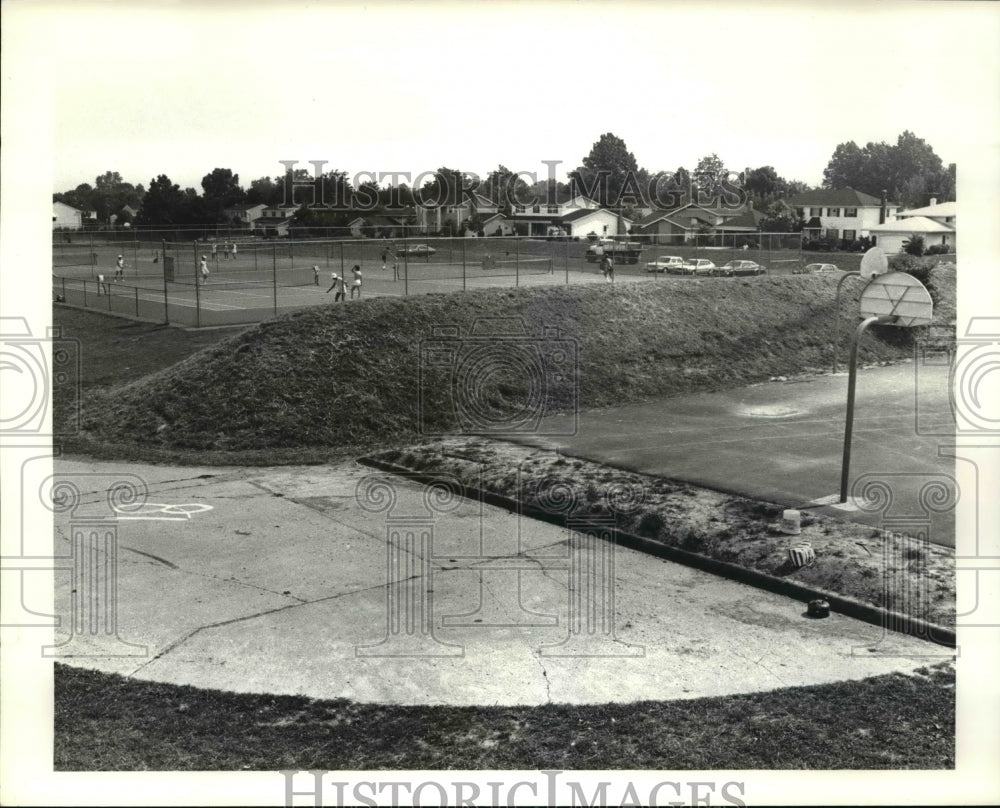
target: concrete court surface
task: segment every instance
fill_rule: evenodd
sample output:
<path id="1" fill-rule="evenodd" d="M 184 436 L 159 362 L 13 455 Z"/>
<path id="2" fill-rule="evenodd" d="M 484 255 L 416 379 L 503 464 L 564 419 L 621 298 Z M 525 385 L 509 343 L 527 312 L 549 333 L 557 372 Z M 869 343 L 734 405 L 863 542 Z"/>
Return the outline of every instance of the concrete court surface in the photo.
<path id="1" fill-rule="evenodd" d="M 694 698 L 821 683 L 912 669 L 951 656 L 949 650 L 838 615 L 818 620 L 804 617 L 804 604 L 635 552 L 600 541 L 590 546 L 561 529 L 467 500 L 448 502 L 425 498 L 424 486 L 349 463 L 322 467 L 184 468 L 57 459 L 55 483 L 76 486 L 79 503 L 54 515 L 56 552 L 68 557 L 73 534 L 103 537 L 76 549 L 82 577 L 56 571 L 57 641 L 75 640 L 49 654 L 66 663 L 152 680 L 200 687 L 385 703 L 474 705 L 613 702 Z M 143 496 L 111 510 L 106 492 L 121 477 L 147 489 Z M 117 585 L 114 609 L 95 601 L 94 592 L 104 591 L 110 576 Z M 50 611 L 27 590 L 25 605 L 39 613 Z M 105 564 L 117 537 L 117 568 Z M 103 632 L 117 614 L 117 636 Z M 578 582 L 573 602 L 568 585 L 571 573 Z M 390 528 L 402 538 L 387 542 Z"/>
<path id="2" fill-rule="evenodd" d="M 564 415 L 544 419 L 539 435 L 522 438 L 527 443 L 566 450 L 580 456 L 643 473 L 678 479 L 793 507 L 809 507 L 840 518 L 885 525 L 903 515 L 926 517 L 931 542 L 954 547 L 955 459 L 938 448 L 955 441 L 940 434 L 954 430 L 949 400 L 949 368 L 942 360 L 858 369 L 849 492 L 870 482 L 884 483 L 893 498 L 886 511 L 858 507 L 858 498 L 849 498 L 849 507 L 816 506 L 817 501 L 839 499 L 848 379 L 844 355 L 841 373 L 794 378 L 715 393 L 698 394 L 580 413 L 577 435 L 567 434 L 572 426 Z M 923 489 L 939 482 L 952 493 L 933 510 Z"/>

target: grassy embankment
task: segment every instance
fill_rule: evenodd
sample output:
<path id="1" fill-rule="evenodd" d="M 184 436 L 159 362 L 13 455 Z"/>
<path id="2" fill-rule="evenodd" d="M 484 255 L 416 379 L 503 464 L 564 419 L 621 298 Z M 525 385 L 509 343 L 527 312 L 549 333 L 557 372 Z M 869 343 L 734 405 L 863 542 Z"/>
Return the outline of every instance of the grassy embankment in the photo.
<path id="1" fill-rule="evenodd" d="M 435 327 L 448 326 L 466 337 L 481 318 L 499 318 L 507 332 L 518 317 L 543 350 L 558 340 L 569 346 L 569 358 L 545 361 L 545 412 L 566 410 L 578 399 L 581 409 L 735 386 L 830 366 L 834 339 L 834 277 L 805 276 L 762 278 L 667 278 L 655 283 L 555 288 L 545 291 L 495 289 L 403 299 L 368 299 L 348 305 L 300 311 L 244 330 L 205 332 L 179 340 L 177 331 L 132 323 L 116 326 L 114 339 L 128 342 L 127 349 L 81 335 L 84 390 L 80 432 L 65 439 L 66 450 L 108 457 L 206 463 L 313 462 L 457 429 L 449 403 L 458 396 L 475 397 L 480 413 L 504 417 L 530 394 L 524 365 L 502 351 L 475 366 L 479 374 L 465 375 L 452 364 L 435 362 Z M 873 328 L 862 343 L 862 362 L 890 361 L 912 355 L 912 333 L 906 329 Z M 930 282 L 939 301 L 936 321 L 948 326 L 954 319 L 954 268 L 934 270 Z M 850 326 L 857 320 L 857 283 L 847 282 L 841 306 L 839 352 L 844 359 Z M 64 336 L 75 337 L 89 315 L 60 309 L 55 320 L 67 322 Z M 173 365 L 169 360 L 203 344 L 206 348 Z M 459 356 L 469 356 L 474 343 L 450 338 L 460 344 Z M 558 338 L 542 336 L 544 328 L 558 328 Z M 65 418 L 65 400 L 56 412 Z M 485 339 L 495 350 L 497 338 Z"/>

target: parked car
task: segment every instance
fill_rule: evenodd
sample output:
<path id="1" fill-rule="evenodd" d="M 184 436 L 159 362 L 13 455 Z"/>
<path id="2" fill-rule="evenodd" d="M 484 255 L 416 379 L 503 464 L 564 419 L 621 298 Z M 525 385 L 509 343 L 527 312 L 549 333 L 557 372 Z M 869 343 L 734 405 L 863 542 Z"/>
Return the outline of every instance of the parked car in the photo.
<path id="1" fill-rule="evenodd" d="M 654 261 L 646 263 L 646 272 L 666 272 L 674 274 L 685 274 L 686 270 L 687 264 L 683 258 L 679 256 L 665 256 L 660 256 Z"/>
<path id="2" fill-rule="evenodd" d="M 827 263 L 810 263 L 800 269 L 794 270 L 792 274 L 818 274 L 836 272 L 840 272 L 839 268 L 835 265 Z"/>
<path id="3" fill-rule="evenodd" d="M 745 260 L 731 260 L 726 263 L 714 273 L 723 276 L 760 275 L 766 273 L 766 268 L 753 261 Z"/>
<path id="4" fill-rule="evenodd" d="M 717 269 L 716 265 L 711 261 L 707 259 L 696 259 L 686 263 L 686 271 L 688 274 L 705 275 L 711 275 L 716 273 Z"/>
<path id="5" fill-rule="evenodd" d="M 426 244 L 415 244 L 399 248 L 395 251 L 397 256 L 428 256 L 433 255 L 437 252 L 434 248 Z"/>

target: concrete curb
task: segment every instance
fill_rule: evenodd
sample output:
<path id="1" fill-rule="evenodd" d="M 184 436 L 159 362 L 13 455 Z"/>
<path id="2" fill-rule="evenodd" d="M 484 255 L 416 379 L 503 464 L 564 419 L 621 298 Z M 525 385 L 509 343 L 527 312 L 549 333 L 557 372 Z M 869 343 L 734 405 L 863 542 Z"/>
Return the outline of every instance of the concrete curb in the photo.
<path id="1" fill-rule="evenodd" d="M 618 542 L 623 546 L 804 602 L 815 599 L 827 600 L 832 610 L 861 621 L 953 649 L 957 643 L 955 630 L 904 614 L 868 604 L 853 598 L 806 585 L 665 544 L 617 529 Z M 505 495 L 461 484 L 461 493 L 465 497 L 562 527 L 566 525 L 566 517 L 521 502 Z M 366 456 L 357 459 L 362 465 L 405 477 L 424 484 L 436 482 L 442 479 L 433 472 L 416 471 L 393 463 Z M 574 523 L 587 525 L 587 520 L 576 517 Z"/>

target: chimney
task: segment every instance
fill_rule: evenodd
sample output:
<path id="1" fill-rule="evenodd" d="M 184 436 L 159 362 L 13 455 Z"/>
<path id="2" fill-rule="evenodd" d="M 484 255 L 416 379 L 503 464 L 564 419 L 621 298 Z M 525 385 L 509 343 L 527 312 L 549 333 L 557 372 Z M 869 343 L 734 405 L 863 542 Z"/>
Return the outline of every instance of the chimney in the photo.
<path id="1" fill-rule="evenodd" d="M 930 200 L 929 205 L 934 207 L 937 203 L 937 198 L 935 197 L 931 197 Z"/>
<path id="2" fill-rule="evenodd" d="M 886 220 L 887 210 L 887 190 L 882 190 L 880 203 L 881 203 L 880 211 L 879 224 L 883 224 Z"/>

